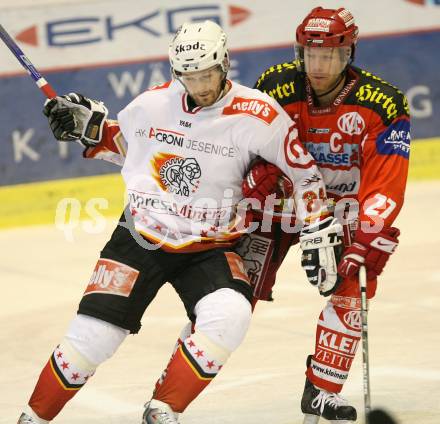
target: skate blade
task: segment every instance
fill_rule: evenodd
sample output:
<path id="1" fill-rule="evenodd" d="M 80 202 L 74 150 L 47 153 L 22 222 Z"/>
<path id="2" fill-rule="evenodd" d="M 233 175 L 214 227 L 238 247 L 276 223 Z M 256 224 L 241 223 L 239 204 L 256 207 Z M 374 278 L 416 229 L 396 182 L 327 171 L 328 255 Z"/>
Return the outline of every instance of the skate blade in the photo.
<path id="1" fill-rule="evenodd" d="M 354 421 L 350 420 L 330 420 L 329 422 L 332 424 L 347 424 L 354 423 Z"/>
<path id="2" fill-rule="evenodd" d="M 303 424 L 318 424 L 320 417 L 321 416 L 310 414 L 304 414 L 304 419 Z"/>

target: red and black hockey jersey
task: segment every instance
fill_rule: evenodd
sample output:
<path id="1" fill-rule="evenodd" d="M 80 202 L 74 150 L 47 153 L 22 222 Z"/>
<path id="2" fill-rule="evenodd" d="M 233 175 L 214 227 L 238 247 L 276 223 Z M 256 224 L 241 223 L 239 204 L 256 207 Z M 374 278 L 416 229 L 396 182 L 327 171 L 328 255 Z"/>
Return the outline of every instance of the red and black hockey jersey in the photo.
<path id="1" fill-rule="evenodd" d="M 329 107 L 317 107 L 309 81 L 304 73 L 298 71 L 295 62 L 272 66 L 262 74 L 255 87 L 273 97 L 298 124 L 299 138 L 317 162 L 325 182 L 328 197 L 334 199 L 339 207 L 351 199 L 353 205 L 359 204 L 361 220 L 380 222 L 386 226 L 391 225 L 402 207 L 408 170 L 410 143 L 410 123 L 408 103 L 403 93 L 389 83 L 366 71 L 353 66 L 348 67 L 345 87 Z"/>

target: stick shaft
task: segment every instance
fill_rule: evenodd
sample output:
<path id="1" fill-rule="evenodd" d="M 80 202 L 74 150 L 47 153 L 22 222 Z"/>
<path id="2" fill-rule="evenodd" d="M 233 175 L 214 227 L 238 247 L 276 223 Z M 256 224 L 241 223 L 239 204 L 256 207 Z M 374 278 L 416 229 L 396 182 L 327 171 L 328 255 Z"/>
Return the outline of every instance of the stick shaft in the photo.
<path id="1" fill-rule="evenodd" d="M 367 301 L 367 279 L 365 266 L 361 266 L 359 272 L 359 282 L 361 301 L 361 314 L 362 336 L 363 365 L 363 382 L 364 396 L 365 418 L 365 422 L 368 423 L 367 418 L 371 410 L 370 382 L 369 363 L 368 334 L 368 319 L 367 314 L 368 310 Z"/>
<path id="2" fill-rule="evenodd" d="M 4 27 L 0 23 L 0 38 L 5 44 L 24 68 L 29 74 L 35 82 L 39 89 L 45 94 L 47 98 L 51 98 L 56 97 L 56 92 L 52 87 L 38 71 L 32 63 L 20 48 L 10 36 Z"/>

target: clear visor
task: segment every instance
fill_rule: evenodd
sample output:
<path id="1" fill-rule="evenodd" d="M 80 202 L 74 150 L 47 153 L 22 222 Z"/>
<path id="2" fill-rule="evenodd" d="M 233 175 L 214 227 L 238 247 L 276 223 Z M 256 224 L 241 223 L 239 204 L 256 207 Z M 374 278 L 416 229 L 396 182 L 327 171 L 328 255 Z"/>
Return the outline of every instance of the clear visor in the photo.
<path id="1" fill-rule="evenodd" d="M 179 73 L 176 76 L 189 91 L 202 87 L 216 86 L 224 73 L 222 70 L 220 65 L 215 65 L 214 67 L 201 71 L 192 72 L 186 73 Z"/>
<path id="2" fill-rule="evenodd" d="M 330 77 L 338 75 L 342 72 L 350 61 L 351 53 L 351 47 L 347 46 L 341 47 L 305 47 L 297 45 L 295 48 L 297 58 L 300 62 L 303 71 L 310 75 L 317 77 Z"/>
<path id="3" fill-rule="evenodd" d="M 195 102 L 199 106 L 205 107 L 214 104 L 219 98 L 223 90 L 226 74 L 222 69 L 220 65 L 216 65 L 206 70 L 187 73 L 174 72 L 175 77 L 181 82 L 187 92 Z"/>

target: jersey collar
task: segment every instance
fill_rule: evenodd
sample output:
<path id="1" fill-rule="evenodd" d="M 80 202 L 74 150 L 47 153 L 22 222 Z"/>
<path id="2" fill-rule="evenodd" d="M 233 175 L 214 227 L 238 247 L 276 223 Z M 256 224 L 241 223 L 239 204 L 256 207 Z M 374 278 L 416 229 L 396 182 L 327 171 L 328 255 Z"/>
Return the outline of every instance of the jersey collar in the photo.
<path id="1" fill-rule="evenodd" d="M 228 85 L 230 89 L 229 89 L 228 93 L 219 100 L 214 103 L 213 105 L 206 107 L 201 106 L 197 106 L 192 98 L 188 94 L 186 91 L 183 93 L 182 98 L 182 107 L 184 111 L 185 112 L 191 114 L 195 114 L 201 110 L 213 107 L 215 107 L 220 103 L 226 98 L 228 97 L 229 91 L 230 93 L 232 87 L 232 83 L 230 80 L 226 80 L 226 84 Z"/>

